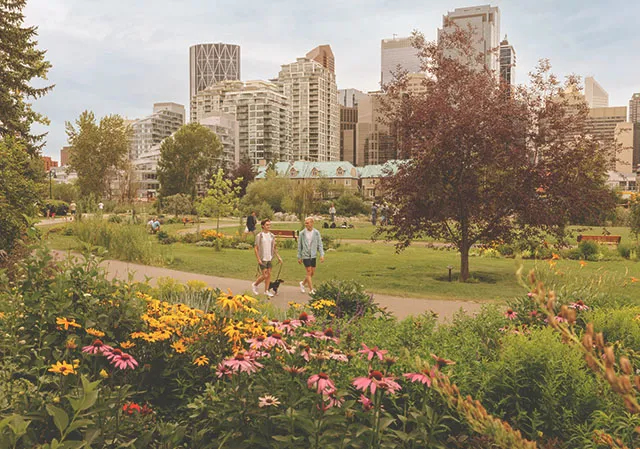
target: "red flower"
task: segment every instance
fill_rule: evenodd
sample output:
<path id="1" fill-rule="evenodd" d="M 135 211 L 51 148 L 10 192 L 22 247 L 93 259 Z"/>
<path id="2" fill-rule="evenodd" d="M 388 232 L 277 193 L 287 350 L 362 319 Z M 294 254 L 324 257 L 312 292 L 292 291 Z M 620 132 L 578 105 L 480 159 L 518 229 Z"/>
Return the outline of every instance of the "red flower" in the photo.
<path id="1" fill-rule="evenodd" d="M 137 404 L 133 402 L 129 402 L 124 404 L 122 408 L 123 412 L 129 415 L 133 415 L 134 412 L 141 413 L 141 407 Z"/>

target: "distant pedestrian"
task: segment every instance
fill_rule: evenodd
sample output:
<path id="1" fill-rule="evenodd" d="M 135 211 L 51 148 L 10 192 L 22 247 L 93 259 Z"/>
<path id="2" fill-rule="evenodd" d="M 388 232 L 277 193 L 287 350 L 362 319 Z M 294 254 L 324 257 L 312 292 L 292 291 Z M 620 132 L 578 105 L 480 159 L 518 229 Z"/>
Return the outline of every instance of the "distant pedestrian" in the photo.
<path id="1" fill-rule="evenodd" d="M 259 276 L 251 285 L 252 292 L 257 295 L 259 294 L 258 290 L 258 286 L 264 281 L 265 288 L 264 292 L 269 298 L 275 295 L 269 291 L 269 286 L 271 281 L 272 261 L 275 256 L 282 265 L 282 260 L 277 251 L 275 237 L 270 231 L 271 227 L 271 222 L 268 218 L 261 221 L 262 232 L 256 234 L 254 249 L 260 272 Z"/>
<path id="2" fill-rule="evenodd" d="M 329 209 L 329 213 L 331 217 L 331 222 L 334 223 L 335 223 L 336 209 L 333 202 L 332 202 L 330 207 Z"/>
<path id="3" fill-rule="evenodd" d="M 246 239 L 247 234 L 252 233 L 255 238 L 255 233 L 257 222 L 257 216 L 255 211 L 254 211 L 247 217 L 245 229 L 243 235 L 243 240 Z"/>
<path id="4" fill-rule="evenodd" d="M 76 214 L 77 206 L 75 202 L 73 201 L 72 201 L 69 206 L 69 208 L 71 216 L 71 220 L 72 222 Z"/>
<path id="5" fill-rule="evenodd" d="M 104 208 L 104 203 L 101 202 L 98 204 L 98 208 L 100 212 L 102 212 Z"/>
<path id="6" fill-rule="evenodd" d="M 308 216 L 305 220 L 305 229 L 299 234 L 298 241 L 298 249 L 297 253 L 298 263 L 304 265 L 306 270 L 306 276 L 304 280 L 299 283 L 301 292 L 305 294 L 305 283 L 310 290 L 310 294 L 314 294 L 315 290 L 313 286 L 312 279 L 315 273 L 316 265 L 316 260 L 319 252 L 321 262 L 324 262 L 324 252 L 322 240 L 320 233 L 317 229 L 314 229 L 314 219 Z"/>
<path id="7" fill-rule="evenodd" d="M 374 226 L 376 225 L 377 221 L 377 215 L 378 207 L 376 203 L 374 202 L 372 206 L 371 213 L 371 221 Z"/>
<path id="8" fill-rule="evenodd" d="M 153 234 L 157 234 L 159 232 L 161 224 L 156 216 L 153 221 L 151 227 L 152 232 Z"/>

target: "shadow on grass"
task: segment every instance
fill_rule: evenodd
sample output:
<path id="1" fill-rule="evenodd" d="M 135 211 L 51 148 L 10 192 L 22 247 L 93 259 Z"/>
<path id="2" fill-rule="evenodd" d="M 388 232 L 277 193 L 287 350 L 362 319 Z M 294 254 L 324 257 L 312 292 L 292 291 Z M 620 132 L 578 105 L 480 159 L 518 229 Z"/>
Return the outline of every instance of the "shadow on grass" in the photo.
<path id="1" fill-rule="evenodd" d="M 500 275 L 494 273 L 484 272 L 471 272 L 467 283 L 471 284 L 478 283 L 491 284 L 495 284 L 501 279 Z M 449 277 L 448 274 L 433 277 L 434 280 L 444 282 L 449 282 Z M 458 282 L 458 276 L 460 275 L 454 273 L 452 276 L 452 282 Z"/>

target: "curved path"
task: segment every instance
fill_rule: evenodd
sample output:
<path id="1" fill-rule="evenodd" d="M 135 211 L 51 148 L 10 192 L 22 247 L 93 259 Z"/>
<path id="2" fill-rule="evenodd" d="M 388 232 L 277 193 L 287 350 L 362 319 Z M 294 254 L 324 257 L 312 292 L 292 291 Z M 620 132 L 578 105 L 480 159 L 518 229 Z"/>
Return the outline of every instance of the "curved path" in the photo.
<path id="1" fill-rule="evenodd" d="M 192 280 L 198 280 L 225 291 L 230 288 L 233 293 L 250 293 L 250 281 L 185 272 L 166 268 L 150 266 L 114 260 L 106 260 L 101 264 L 106 270 L 108 277 L 128 280 L 131 272 L 134 281 L 145 282 L 149 277 L 151 284 L 155 284 L 158 277 L 170 277 L 182 283 Z M 448 300 L 440 300 L 402 297 L 379 294 L 374 294 L 374 299 L 380 306 L 385 307 L 399 319 L 431 311 L 437 314 L 440 322 L 450 319 L 458 310 L 462 309 L 469 313 L 474 313 L 480 310 L 482 303 L 474 301 Z M 289 301 L 304 303 L 308 302 L 309 296 L 300 292 L 298 286 L 281 285 L 278 295 L 272 299 L 273 303 L 279 307 L 286 308 Z M 53 250 L 54 255 L 60 259 L 68 257 L 70 253 L 63 251 Z M 73 253 L 74 257 L 79 255 Z"/>

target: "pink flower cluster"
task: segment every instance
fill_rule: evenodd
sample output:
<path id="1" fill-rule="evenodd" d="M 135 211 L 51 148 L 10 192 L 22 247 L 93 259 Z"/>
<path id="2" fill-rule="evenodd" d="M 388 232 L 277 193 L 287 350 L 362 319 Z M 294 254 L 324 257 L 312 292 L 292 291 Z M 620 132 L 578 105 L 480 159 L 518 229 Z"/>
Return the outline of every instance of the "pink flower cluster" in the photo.
<path id="1" fill-rule="evenodd" d="M 100 339 L 95 339 L 92 344 L 82 348 L 83 352 L 95 355 L 104 355 L 109 361 L 113 365 L 117 368 L 124 370 L 128 368 L 134 369 L 138 366 L 138 362 L 129 354 L 125 353 L 121 350 L 105 344 Z"/>

